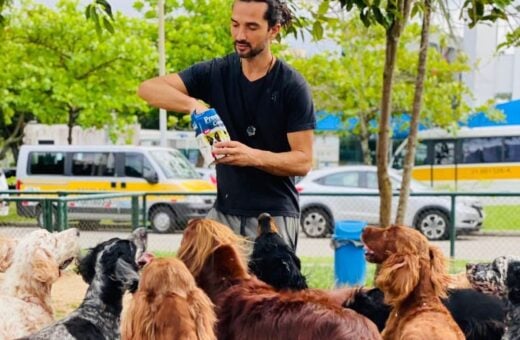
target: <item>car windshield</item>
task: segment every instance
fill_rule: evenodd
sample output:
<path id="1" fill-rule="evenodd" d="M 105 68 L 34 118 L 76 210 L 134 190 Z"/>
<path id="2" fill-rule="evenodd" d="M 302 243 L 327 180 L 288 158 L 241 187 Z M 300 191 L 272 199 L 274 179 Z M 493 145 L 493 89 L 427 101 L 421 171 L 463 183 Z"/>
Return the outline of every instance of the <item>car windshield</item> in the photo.
<path id="1" fill-rule="evenodd" d="M 151 152 L 152 158 L 156 161 L 163 172 L 166 178 L 173 179 L 201 179 L 200 175 L 196 172 L 194 168 L 189 162 L 181 153 L 176 150 L 153 150 Z"/>

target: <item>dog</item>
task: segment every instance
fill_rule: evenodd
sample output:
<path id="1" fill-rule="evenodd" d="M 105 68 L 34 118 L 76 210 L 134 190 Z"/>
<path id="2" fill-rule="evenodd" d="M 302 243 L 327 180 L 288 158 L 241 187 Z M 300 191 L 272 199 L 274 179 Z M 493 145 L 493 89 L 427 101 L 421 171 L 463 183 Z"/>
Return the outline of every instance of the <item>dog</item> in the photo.
<path id="1" fill-rule="evenodd" d="M 24 336 L 52 323 L 54 319 L 51 303 L 51 288 L 60 276 L 62 271 L 78 256 L 80 248 L 79 243 L 79 231 L 73 228 L 57 233 L 51 233 L 43 229 L 33 231 L 20 239 L 12 257 L 12 262 L 4 274 L 4 279 L 0 286 L 0 339 L 11 339 Z"/>
<path id="2" fill-rule="evenodd" d="M 361 237 L 366 249 L 366 261 L 381 264 L 380 270 L 375 282 L 377 287 L 383 291 L 385 303 L 391 306 L 390 316 L 382 333 L 384 339 L 440 339 L 445 340 L 452 339 L 461 340 L 465 338 L 460 328 L 453 319 L 450 313 L 440 300 L 446 296 L 447 285 L 449 280 L 445 267 L 443 253 L 436 247 L 430 246 L 427 239 L 418 231 L 408 227 L 400 226 L 394 226 L 383 228 L 369 226 L 364 229 Z"/>
<path id="3" fill-rule="evenodd" d="M 31 335 L 22 338 L 29 340 L 97 339 L 102 340 L 120 339 L 120 318 L 123 295 L 126 291 L 135 292 L 138 286 L 139 278 L 138 270 L 139 254 L 143 255 L 146 242 L 142 236 L 147 234 L 140 228 L 135 231 L 129 239 L 114 238 L 100 243 L 90 250 L 79 262 L 78 270 L 85 282 L 89 285 L 84 300 L 78 308 L 65 318 Z"/>
<path id="4" fill-rule="evenodd" d="M 162 259 L 155 258 L 143 269 L 138 290 L 134 295 L 122 322 L 122 340 L 146 340 L 150 339 L 161 340 L 175 339 L 196 340 L 215 340 L 214 326 L 216 318 L 212 303 L 205 293 L 196 286 L 195 280 L 182 261 L 176 258 Z"/>
<path id="5" fill-rule="evenodd" d="M 506 300 L 507 308 L 506 322 L 507 328 L 503 338 L 505 340 L 516 340 L 520 339 L 520 257 L 506 256 L 497 257 L 492 263 L 467 264 L 467 277 L 473 287 L 485 293 L 492 294 Z"/>
<path id="6" fill-rule="evenodd" d="M 318 290 L 285 291 L 279 292 L 269 285 L 249 274 L 239 250 L 233 243 L 220 243 L 212 235 L 225 233 L 229 228 L 217 222 L 209 220 L 191 220 L 183 236 L 178 253 L 179 258 L 183 261 L 194 276 L 198 285 L 205 291 L 216 306 L 217 318 L 217 338 L 226 340 L 241 339 L 298 339 L 302 340 L 323 338 L 328 339 L 381 339 L 380 335 L 375 325 L 369 320 L 353 311 L 332 303 L 327 295 Z"/>
<path id="7" fill-rule="evenodd" d="M 12 263 L 15 249 L 19 241 L 18 239 L 8 237 L 0 235 L 0 272 L 2 273 L 6 271 L 10 267 Z"/>
<path id="8" fill-rule="evenodd" d="M 498 298 L 481 293 L 473 289 L 454 289 L 448 291 L 448 297 L 441 300 L 448 309 L 468 340 L 500 340 L 505 332 L 505 321 L 504 323 L 506 309 L 504 303 Z M 345 303 L 343 307 L 350 308 L 367 317 L 375 323 L 380 331 L 382 331 L 389 316 L 391 307 L 384 303 L 384 295 L 382 291 L 376 287 L 372 289 L 360 289 L 353 295 L 352 299 Z"/>
<path id="9" fill-rule="evenodd" d="M 279 234 L 274 221 L 269 214 L 263 213 L 258 218 L 258 235 L 254 243 L 253 251 L 248 264 L 249 270 L 261 280 L 272 286 L 277 290 L 289 289 L 294 290 L 300 290 L 308 288 L 305 276 L 301 274 L 301 265 L 300 260 Z"/>

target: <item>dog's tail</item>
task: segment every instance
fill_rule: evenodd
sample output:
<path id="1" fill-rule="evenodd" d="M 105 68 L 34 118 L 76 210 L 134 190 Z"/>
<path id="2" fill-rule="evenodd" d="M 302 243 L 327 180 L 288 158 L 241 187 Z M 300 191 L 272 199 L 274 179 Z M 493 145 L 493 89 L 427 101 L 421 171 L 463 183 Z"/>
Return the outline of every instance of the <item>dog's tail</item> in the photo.
<path id="1" fill-rule="evenodd" d="M 273 218 L 272 217 L 269 213 L 263 213 L 259 215 L 258 220 L 259 225 L 258 226 L 258 235 L 260 235 L 270 233 L 278 233 L 278 230 L 275 223 Z"/>

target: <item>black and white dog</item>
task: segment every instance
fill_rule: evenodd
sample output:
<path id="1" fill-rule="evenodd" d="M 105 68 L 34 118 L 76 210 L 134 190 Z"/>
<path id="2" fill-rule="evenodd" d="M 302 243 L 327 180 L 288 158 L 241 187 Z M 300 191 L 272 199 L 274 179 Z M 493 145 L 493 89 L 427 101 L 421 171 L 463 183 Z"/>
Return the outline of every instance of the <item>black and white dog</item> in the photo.
<path id="1" fill-rule="evenodd" d="M 85 297 L 81 305 L 67 317 L 23 339 L 38 340 L 75 340 L 79 339 L 86 340 L 110 340 L 120 338 L 120 316 L 122 309 L 122 299 L 125 291 L 135 292 L 138 287 L 139 277 L 138 271 L 139 267 L 138 263 L 145 253 L 147 240 L 146 231 L 142 227 L 133 232 L 129 239 L 114 238 L 101 243 L 90 249 L 86 256 L 81 259 L 78 268 L 85 282 L 89 284 Z"/>
<path id="2" fill-rule="evenodd" d="M 520 257 L 506 256 L 497 257 L 492 263 L 468 264 L 466 269 L 467 277 L 472 286 L 480 291 L 500 297 L 504 299 L 508 305 L 506 321 L 507 329 L 502 340 L 520 340 Z"/>

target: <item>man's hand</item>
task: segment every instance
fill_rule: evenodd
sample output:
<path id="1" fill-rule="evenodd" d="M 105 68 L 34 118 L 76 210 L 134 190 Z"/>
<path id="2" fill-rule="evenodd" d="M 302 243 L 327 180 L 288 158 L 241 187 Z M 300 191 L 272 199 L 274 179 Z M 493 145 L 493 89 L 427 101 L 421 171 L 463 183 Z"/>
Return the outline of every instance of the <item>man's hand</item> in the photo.
<path id="1" fill-rule="evenodd" d="M 246 145 L 236 141 L 227 141 L 223 142 L 218 142 L 214 144 L 213 153 L 216 155 L 224 155 L 226 156 L 215 161 L 216 164 L 222 164 L 238 166 L 251 166 L 256 167 L 261 166 L 261 161 L 260 157 L 261 151 L 250 147 Z"/>

